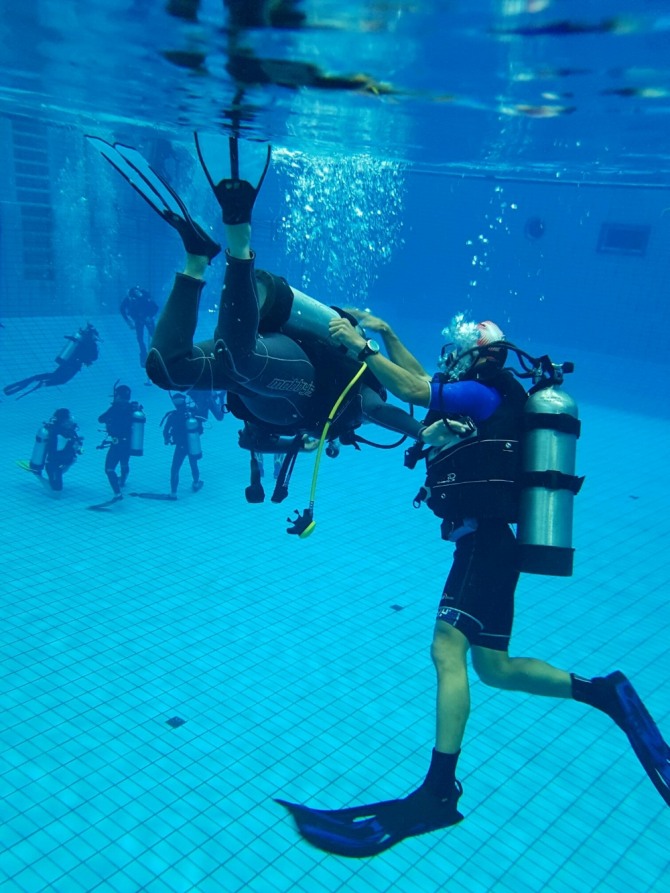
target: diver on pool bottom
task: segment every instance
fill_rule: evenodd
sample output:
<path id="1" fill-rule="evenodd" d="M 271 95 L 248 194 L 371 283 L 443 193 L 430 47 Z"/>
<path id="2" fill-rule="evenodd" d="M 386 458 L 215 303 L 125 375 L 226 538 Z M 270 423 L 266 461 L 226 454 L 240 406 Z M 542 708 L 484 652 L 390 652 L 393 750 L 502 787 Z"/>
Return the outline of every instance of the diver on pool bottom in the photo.
<path id="1" fill-rule="evenodd" d="M 60 494 L 63 489 L 63 476 L 72 466 L 83 451 L 83 437 L 79 434 L 78 425 L 68 408 L 58 408 L 52 417 L 41 426 L 37 433 L 30 462 L 22 466 L 31 471 L 39 477 L 46 471 L 46 479 L 52 491 Z"/>
<path id="2" fill-rule="evenodd" d="M 163 437 L 165 445 L 174 445 L 174 449 L 170 475 L 170 499 L 176 500 L 179 483 L 179 474 L 184 461 L 188 458 L 192 476 L 192 491 L 197 493 L 205 483 L 201 480 L 198 462 L 202 457 L 201 443 L 200 439 L 204 429 L 203 418 L 196 414 L 196 405 L 189 405 L 185 394 L 177 392 L 172 395 L 174 409 L 166 414 L 161 423 L 163 430 Z"/>
<path id="3" fill-rule="evenodd" d="M 96 449 L 108 449 L 104 469 L 114 495 L 113 502 L 123 499 L 122 492 L 129 474 L 131 456 L 141 456 L 143 452 L 144 427 L 146 420 L 142 406 L 135 401 L 131 401 L 131 389 L 127 385 L 115 384 L 113 392 L 113 401 L 109 408 L 98 417 L 98 422 L 105 425 L 107 436 Z M 117 465 L 120 469 L 120 475 L 116 473 Z"/>
<path id="4" fill-rule="evenodd" d="M 365 313 L 357 316 L 367 328 L 382 333 L 390 360 L 374 349 L 367 361 L 377 377 L 398 398 L 430 409 L 422 439 L 433 447 L 425 453 L 428 474 L 423 498 L 442 521 L 442 536 L 455 544 L 453 561 L 439 604 L 432 644 L 432 656 L 437 675 L 436 740 L 426 777 L 420 787 L 405 798 L 338 810 L 323 811 L 280 800 L 292 813 L 303 836 L 318 847 L 342 855 L 362 857 L 379 853 L 406 837 L 454 825 L 463 818 L 457 806 L 463 789 L 455 775 L 470 708 L 467 655 L 481 680 L 493 688 L 579 701 L 605 713 L 626 733 L 638 759 L 666 803 L 670 806 L 670 749 L 628 679 L 620 671 L 590 679 L 557 668 L 539 659 L 510 657 L 509 646 L 514 614 L 514 597 L 524 553 L 510 525 L 521 521 L 521 441 L 526 430 L 529 398 L 521 384 L 505 366 L 509 345 L 494 322 L 471 324 L 452 338 L 460 347 L 446 358 L 444 370 L 431 378 L 386 323 Z M 355 350 L 362 349 L 365 341 L 345 320 L 330 323 L 334 339 Z M 549 486 L 579 491 L 575 481 L 551 472 Z M 549 422 L 561 431 L 575 430 L 574 421 L 561 415 Z M 550 563 L 549 574 L 555 557 L 543 547 L 539 552 Z M 531 491 L 539 479 L 530 477 Z M 538 560 L 529 549 L 529 560 Z"/>

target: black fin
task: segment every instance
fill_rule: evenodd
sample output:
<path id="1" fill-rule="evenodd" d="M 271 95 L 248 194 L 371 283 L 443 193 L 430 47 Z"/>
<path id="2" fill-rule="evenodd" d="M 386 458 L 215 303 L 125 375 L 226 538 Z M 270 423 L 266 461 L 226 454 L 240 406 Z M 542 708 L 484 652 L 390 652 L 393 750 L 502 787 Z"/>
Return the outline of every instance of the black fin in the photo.
<path id="1" fill-rule="evenodd" d="M 117 495 L 112 498 L 106 501 L 98 504 L 91 505 L 87 507 L 89 510 L 98 511 L 108 511 L 109 507 L 110 507 L 123 499 L 122 495 Z"/>
<path id="2" fill-rule="evenodd" d="M 239 142 L 237 137 L 229 137 L 230 177 L 221 179 L 218 183 L 215 183 L 205 162 L 201 148 L 199 136 L 196 132 L 194 135 L 197 154 L 206 177 L 222 211 L 224 224 L 231 225 L 250 223 L 254 204 L 268 170 L 271 158 L 271 146 L 268 146 L 265 162 L 261 175 L 255 187 L 247 181 L 239 178 Z"/>
<path id="3" fill-rule="evenodd" d="M 181 198 L 162 176 L 157 173 L 135 148 L 118 143 L 110 144 L 101 138 L 87 135 L 87 139 L 98 149 L 102 155 L 147 203 L 160 216 L 179 233 L 187 253 L 207 257 L 210 262 L 222 249 L 193 219 Z"/>

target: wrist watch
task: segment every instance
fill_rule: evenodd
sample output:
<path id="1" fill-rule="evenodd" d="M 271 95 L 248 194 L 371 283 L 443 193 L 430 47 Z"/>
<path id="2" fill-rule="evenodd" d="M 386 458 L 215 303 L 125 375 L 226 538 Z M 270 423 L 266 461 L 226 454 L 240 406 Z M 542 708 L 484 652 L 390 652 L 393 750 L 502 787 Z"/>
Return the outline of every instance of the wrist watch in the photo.
<path id="1" fill-rule="evenodd" d="M 368 339 L 358 355 L 357 359 L 362 362 L 363 362 L 370 356 L 379 354 L 380 348 L 378 342 L 372 339 Z"/>

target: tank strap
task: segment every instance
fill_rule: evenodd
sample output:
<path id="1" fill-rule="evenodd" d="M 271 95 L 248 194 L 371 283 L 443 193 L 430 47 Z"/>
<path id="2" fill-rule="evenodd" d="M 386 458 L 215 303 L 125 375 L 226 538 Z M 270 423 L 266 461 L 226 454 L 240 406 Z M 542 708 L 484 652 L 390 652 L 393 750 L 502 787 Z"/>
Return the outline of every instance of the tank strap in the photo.
<path id="1" fill-rule="evenodd" d="M 539 488 L 554 490 L 567 490 L 576 495 L 580 490 L 585 479 L 584 476 L 580 477 L 572 475 L 568 475 L 558 471 L 552 470 L 538 471 L 524 472 L 522 475 L 521 485 L 524 487 Z"/>
<path id="2" fill-rule="evenodd" d="M 331 304 L 331 309 L 335 310 L 339 315 L 341 317 L 348 320 L 354 328 L 360 328 L 358 320 L 352 314 L 345 310 L 341 308 Z"/>
<path id="3" fill-rule="evenodd" d="M 294 296 L 289 284 L 284 278 L 260 269 L 255 271 L 256 277 L 263 283 L 266 289 L 266 301 L 260 315 L 259 329 L 260 333 L 277 332 L 280 328 L 289 318 L 293 304 Z"/>
<path id="4" fill-rule="evenodd" d="M 523 415 L 523 426 L 526 431 L 539 429 L 548 430 L 552 430 L 573 435 L 578 438 L 581 432 L 581 424 L 580 420 L 573 416 L 566 413 L 536 413 L 528 412 Z"/>

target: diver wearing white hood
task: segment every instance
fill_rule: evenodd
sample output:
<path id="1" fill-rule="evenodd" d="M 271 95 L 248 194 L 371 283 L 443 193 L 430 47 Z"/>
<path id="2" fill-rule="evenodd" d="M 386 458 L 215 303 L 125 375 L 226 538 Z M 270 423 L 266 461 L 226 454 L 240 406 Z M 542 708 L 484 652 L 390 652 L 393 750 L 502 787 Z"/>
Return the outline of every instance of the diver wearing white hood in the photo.
<path id="1" fill-rule="evenodd" d="M 620 672 L 591 679 L 582 678 L 537 659 L 511 657 L 508 652 L 514 613 L 514 597 L 519 575 L 519 547 L 511 525 L 519 519 L 520 445 L 527 392 L 505 365 L 508 349 L 524 354 L 505 340 L 501 329 L 494 322 L 469 323 L 459 314 L 444 332 L 451 342 L 443 349 L 440 364 L 442 371 L 431 377 L 385 322 L 369 313 L 349 309 L 361 325 L 382 335 L 389 359 L 381 355 L 378 343 L 366 339 L 343 318 L 330 322 L 332 339 L 364 357 L 374 375 L 396 397 L 430 409 L 420 440 L 434 448 L 420 453 L 427 458 L 428 479 L 414 503 L 424 501 L 442 520 L 442 537 L 455 543 L 454 558 L 439 604 L 431 652 L 437 675 L 437 708 L 436 741 L 428 773 L 421 787 L 401 800 L 318 813 L 309 810 L 309 840 L 330 851 L 351 855 L 374 855 L 406 837 L 454 824 L 463 818 L 457 807 L 462 788 L 456 777 L 456 767 L 470 709 L 467 654 L 471 650 L 472 665 L 484 684 L 507 690 L 580 701 L 607 713 L 627 734 L 639 759 L 666 803 L 670 804 L 670 750 L 627 678 Z"/>

